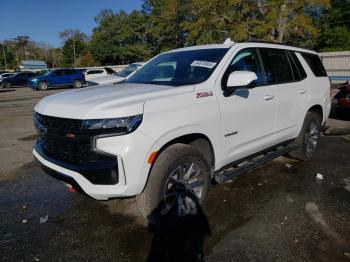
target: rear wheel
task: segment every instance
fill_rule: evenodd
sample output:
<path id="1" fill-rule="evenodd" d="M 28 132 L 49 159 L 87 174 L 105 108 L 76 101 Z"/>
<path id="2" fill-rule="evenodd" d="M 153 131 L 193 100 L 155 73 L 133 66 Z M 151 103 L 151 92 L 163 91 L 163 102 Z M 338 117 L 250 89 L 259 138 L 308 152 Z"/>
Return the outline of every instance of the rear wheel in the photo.
<path id="1" fill-rule="evenodd" d="M 43 81 L 42 81 L 38 83 L 38 89 L 41 90 L 47 90 L 48 86 L 47 82 Z"/>
<path id="2" fill-rule="evenodd" d="M 73 87 L 76 88 L 81 88 L 82 86 L 82 82 L 79 80 L 75 80 L 73 83 Z"/>
<path id="3" fill-rule="evenodd" d="M 318 113 L 312 112 L 308 112 L 305 118 L 302 129 L 299 135 L 294 142 L 300 147 L 298 149 L 288 154 L 292 157 L 301 160 L 309 160 L 314 154 L 318 146 L 320 138 L 321 128 L 321 118 Z"/>
<path id="4" fill-rule="evenodd" d="M 13 85 L 9 82 L 5 82 L 4 84 L 3 82 L 3 88 L 11 88 L 12 86 Z"/>
<path id="5" fill-rule="evenodd" d="M 195 214 L 198 209 L 206 197 L 209 189 L 210 181 L 210 168 L 208 163 L 197 149 L 189 145 L 181 144 L 174 144 L 165 149 L 157 158 L 149 175 L 149 179 L 143 193 L 137 196 L 137 202 L 140 210 L 144 217 L 148 219 L 154 225 L 162 226 L 171 224 L 180 218 L 188 215 Z"/>

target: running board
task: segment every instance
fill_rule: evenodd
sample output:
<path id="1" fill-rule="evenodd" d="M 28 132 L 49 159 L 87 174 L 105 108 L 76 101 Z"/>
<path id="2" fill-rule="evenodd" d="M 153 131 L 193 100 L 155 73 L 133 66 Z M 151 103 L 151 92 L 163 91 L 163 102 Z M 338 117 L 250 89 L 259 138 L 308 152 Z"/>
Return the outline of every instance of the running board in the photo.
<path id="1" fill-rule="evenodd" d="M 256 155 L 241 162 L 236 163 L 232 166 L 224 170 L 217 174 L 214 178 L 217 183 L 222 183 L 233 178 L 248 172 L 276 158 L 284 155 L 298 148 L 298 146 L 294 144 L 284 145 L 278 146 L 270 151 L 261 154 L 256 156 Z"/>

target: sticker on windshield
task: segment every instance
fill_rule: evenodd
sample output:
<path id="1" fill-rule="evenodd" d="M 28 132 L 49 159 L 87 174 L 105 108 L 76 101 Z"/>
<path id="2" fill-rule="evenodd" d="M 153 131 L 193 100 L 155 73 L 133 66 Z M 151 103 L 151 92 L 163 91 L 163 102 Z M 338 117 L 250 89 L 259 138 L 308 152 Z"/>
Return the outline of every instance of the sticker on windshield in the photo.
<path id="1" fill-rule="evenodd" d="M 211 68 L 215 67 L 216 63 L 215 62 L 203 61 L 198 61 L 196 60 L 192 62 L 191 66 L 198 67 L 203 67 L 213 69 Z"/>

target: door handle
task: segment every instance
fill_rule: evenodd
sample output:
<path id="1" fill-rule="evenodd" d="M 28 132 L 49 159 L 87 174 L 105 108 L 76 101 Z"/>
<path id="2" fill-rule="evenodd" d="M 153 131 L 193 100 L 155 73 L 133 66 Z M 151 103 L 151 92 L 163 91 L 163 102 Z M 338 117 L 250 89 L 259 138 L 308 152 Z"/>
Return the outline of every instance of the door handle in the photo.
<path id="1" fill-rule="evenodd" d="M 272 95 L 265 95 L 264 98 L 264 100 L 270 100 L 274 98 L 276 96 Z"/>
<path id="2" fill-rule="evenodd" d="M 304 94 L 308 91 L 304 90 L 301 90 L 300 89 L 299 94 Z"/>

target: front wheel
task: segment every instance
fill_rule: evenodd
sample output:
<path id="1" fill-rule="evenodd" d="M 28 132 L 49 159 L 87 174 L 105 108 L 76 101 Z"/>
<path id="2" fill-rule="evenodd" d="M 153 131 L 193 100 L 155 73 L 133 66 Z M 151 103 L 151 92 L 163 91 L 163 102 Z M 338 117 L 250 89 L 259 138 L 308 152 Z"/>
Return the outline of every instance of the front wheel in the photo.
<path id="1" fill-rule="evenodd" d="M 210 168 L 208 163 L 197 149 L 192 146 L 184 144 L 174 144 L 165 149 L 156 159 L 149 175 L 149 179 L 143 193 L 137 196 L 137 202 L 140 210 L 144 217 L 148 219 L 150 223 L 159 226 L 170 224 L 178 219 L 188 215 L 195 214 L 206 197 L 209 189 L 210 181 Z"/>
<path id="2" fill-rule="evenodd" d="M 73 83 L 73 87 L 76 88 L 81 88 L 82 86 L 82 82 L 79 80 L 75 80 Z"/>
<path id="3" fill-rule="evenodd" d="M 43 81 L 42 81 L 38 83 L 38 89 L 41 90 L 47 90 L 48 86 L 47 82 Z"/>
<path id="4" fill-rule="evenodd" d="M 295 142 L 299 147 L 298 149 L 288 154 L 294 158 L 305 161 L 311 159 L 315 152 L 318 146 L 320 138 L 321 128 L 321 118 L 318 113 L 312 112 L 307 112 L 301 131 L 298 137 L 296 138 Z"/>

